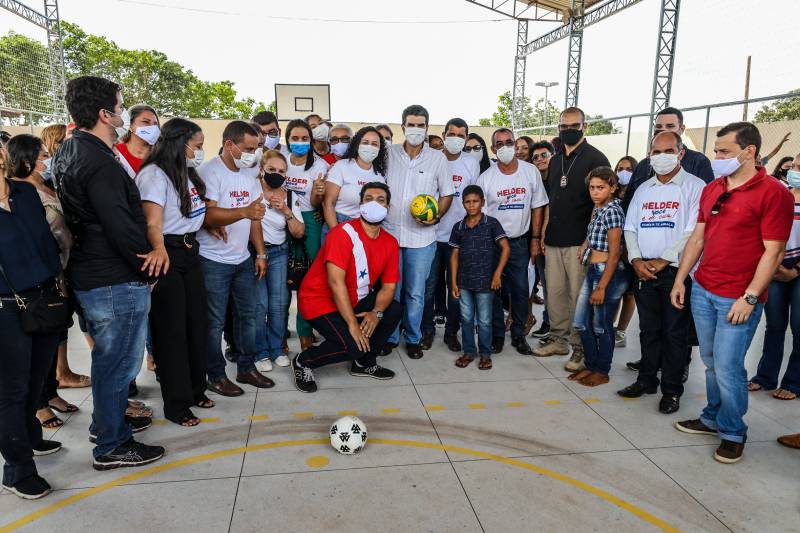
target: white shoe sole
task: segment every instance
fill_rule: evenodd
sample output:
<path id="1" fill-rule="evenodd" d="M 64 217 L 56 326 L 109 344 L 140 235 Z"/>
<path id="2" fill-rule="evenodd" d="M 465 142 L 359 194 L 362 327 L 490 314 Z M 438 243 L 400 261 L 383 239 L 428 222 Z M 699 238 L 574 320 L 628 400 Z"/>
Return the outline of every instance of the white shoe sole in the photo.
<path id="1" fill-rule="evenodd" d="M 743 458 L 743 454 L 741 455 L 737 458 L 732 459 L 730 458 L 726 458 L 719 455 L 715 452 L 714 457 L 715 460 L 721 463 L 726 464 L 733 464 L 739 461 Z"/>
<path id="2" fill-rule="evenodd" d="M 42 493 L 33 495 L 29 494 L 25 494 L 18 491 L 13 487 L 2 485 L 2 488 L 23 499 L 30 500 L 36 500 L 41 498 L 47 495 L 51 492 L 51 489 L 48 489 Z"/>
<path id="3" fill-rule="evenodd" d="M 366 377 L 378 380 L 389 380 L 394 378 L 396 376 L 384 377 L 378 377 L 370 374 L 362 373 L 355 373 L 351 371 L 350 370 L 350 375 L 354 377 Z"/>
<path id="4" fill-rule="evenodd" d="M 717 436 L 717 432 L 712 432 L 693 430 L 680 425 L 679 422 L 674 423 L 674 427 L 678 430 L 684 433 L 691 434 L 702 435 Z"/>
<path id="5" fill-rule="evenodd" d="M 59 447 L 49 450 L 43 451 L 33 450 L 33 455 L 36 456 L 44 456 L 52 454 L 57 452 L 61 450 L 63 446 L 59 446 Z"/>
<path id="6" fill-rule="evenodd" d="M 95 470 L 102 471 L 120 468 L 135 467 L 139 467 L 147 465 L 157 461 L 164 457 L 164 454 L 161 454 L 156 457 L 144 461 L 133 463 L 125 461 L 116 461 L 108 463 L 94 461 L 93 466 Z"/>
<path id="7" fill-rule="evenodd" d="M 284 363 L 280 362 L 279 363 L 279 359 L 273 361 L 273 365 L 275 365 L 279 367 L 287 367 L 291 365 L 291 359 L 287 357 Z"/>
<path id="8" fill-rule="evenodd" d="M 256 362 L 255 366 L 258 371 L 263 373 L 272 371 L 274 367 L 273 365 L 266 366 L 264 365 L 260 365 Z"/>

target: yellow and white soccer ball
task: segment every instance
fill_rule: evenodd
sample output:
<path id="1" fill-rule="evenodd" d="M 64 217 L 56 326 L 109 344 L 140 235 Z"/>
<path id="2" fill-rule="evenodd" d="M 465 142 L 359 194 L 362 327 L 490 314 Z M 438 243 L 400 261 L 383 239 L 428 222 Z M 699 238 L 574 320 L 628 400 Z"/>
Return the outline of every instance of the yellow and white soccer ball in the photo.
<path id="1" fill-rule="evenodd" d="M 411 215 L 421 221 L 429 221 L 435 219 L 438 214 L 438 204 L 435 198 L 430 195 L 423 194 L 415 197 L 412 201 L 409 207 Z"/>

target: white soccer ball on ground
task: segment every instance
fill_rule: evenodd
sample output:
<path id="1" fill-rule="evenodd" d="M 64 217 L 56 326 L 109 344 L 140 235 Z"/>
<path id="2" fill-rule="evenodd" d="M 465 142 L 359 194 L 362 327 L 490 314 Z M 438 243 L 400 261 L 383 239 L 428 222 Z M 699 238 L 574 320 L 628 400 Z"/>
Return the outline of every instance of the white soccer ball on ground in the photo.
<path id="1" fill-rule="evenodd" d="M 330 428 L 330 438 L 332 447 L 342 454 L 351 455 L 359 453 L 365 446 L 367 442 L 367 428 L 364 422 L 360 419 L 354 416 L 344 416 L 336 421 Z"/>

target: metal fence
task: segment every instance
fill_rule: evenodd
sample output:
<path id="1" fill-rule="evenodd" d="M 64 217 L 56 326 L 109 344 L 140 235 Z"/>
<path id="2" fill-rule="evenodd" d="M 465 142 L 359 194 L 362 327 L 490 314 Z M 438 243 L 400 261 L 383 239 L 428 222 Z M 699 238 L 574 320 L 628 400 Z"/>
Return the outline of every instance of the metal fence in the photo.
<path id="1" fill-rule="evenodd" d="M 784 144 L 781 151 L 775 156 L 776 161 L 781 155 L 792 156 L 800 154 L 800 121 L 784 121 L 764 122 L 756 119 L 759 111 L 781 100 L 792 98 L 800 98 L 800 93 L 788 93 L 765 97 L 682 108 L 686 130 L 684 137 L 690 147 L 712 157 L 716 131 L 726 124 L 745 119 L 745 107 L 747 120 L 757 123 L 763 139 L 762 155 L 767 155 L 778 145 L 785 134 L 795 129 L 794 137 Z M 655 115 L 648 112 L 588 120 L 589 130 L 586 135 L 593 138 L 593 144 L 600 146 L 612 163 L 624 155 L 632 155 L 638 158 L 647 154 L 649 131 Z M 557 124 L 548 124 L 519 129 L 517 134 L 530 136 L 536 140 L 549 140 L 557 135 Z"/>

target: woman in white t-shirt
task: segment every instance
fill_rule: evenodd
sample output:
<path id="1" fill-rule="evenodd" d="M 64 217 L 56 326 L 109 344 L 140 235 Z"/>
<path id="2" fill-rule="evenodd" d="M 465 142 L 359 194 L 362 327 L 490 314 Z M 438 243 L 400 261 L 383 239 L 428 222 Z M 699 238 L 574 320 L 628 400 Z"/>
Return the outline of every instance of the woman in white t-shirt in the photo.
<path id="1" fill-rule="evenodd" d="M 263 153 L 260 168 L 260 181 L 267 210 L 261 221 L 264 241 L 268 257 L 268 266 L 267 275 L 257 282 L 256 323 L 256 367 L 260 372 L 272 371 L 273 363 L 283 367 L 290 365 L 290 360 L 283 350 L 283 344 L 286 333 L 289 302 L 289 289 L 287 284 L 288 268 L 288 235 L 300 240 L 304 236 L 305 228 L 298 198 L 284 188 L 287 170 L 287 159 L 277 150 L 268 150 Z"/>
<path id="2" fill-rule="evenodd" d="M 351 141 L 342 159 L 336 162 L 329 170 L 325 185 L 325 193 L 323 201 L 323 210 L 325 222 L 322 232 L 324 238 L 328 231 L 339 223 L 359 217 L 360 191 L 364 184 L 371 182 L 385 183 L 386 159 L 386 151 L 382 135 L 372 126 L 360 129 Z"/>
<path id="3" fill-rule="evenodd" d="M 296 119 L 289 122 L 286 131 L 286 142 L 290 152 L 284 189 L 290 190 L 299 202 L 305 229 L 305 251 L 311 262 L 315 259 L 321 245 L 321 236 L 322 220 L 318 212 L 325 190 L 325 179 L 329 165 L 322 158 L 316 158 L 311 148 L 311 142 L 313 138 L 311 127 L 303 120 Z M 307 349 L 313 342 L 311 326 L 297 313 L 297 333 L 300 340 L 301 350 Z"/>
<path id="4" fill-rule="evenodd" d="M 149 269 L 150 276 L 161 276 L 151 295 L 150 325 L 157 371 L 164 401 L 164 412 L 167 419 L 183 426 L 196 426 L 201 420 L 192 413 L 191 407 L 211 408 L 215 405 L 205 394 L 206 387 L 207 299 L 203 273 L 198 254 L 199 246 L 195 236 L 203 224 L 205 215 L 205 184 L 194 169 L 203 161 L 203 132 L 194 122 L 175 117 L 165 124 L 160 138 L 147 158 L 136 178 L 147 223 L 147 238 L 153 249 L 145 258 L 144 269 Z"/>

